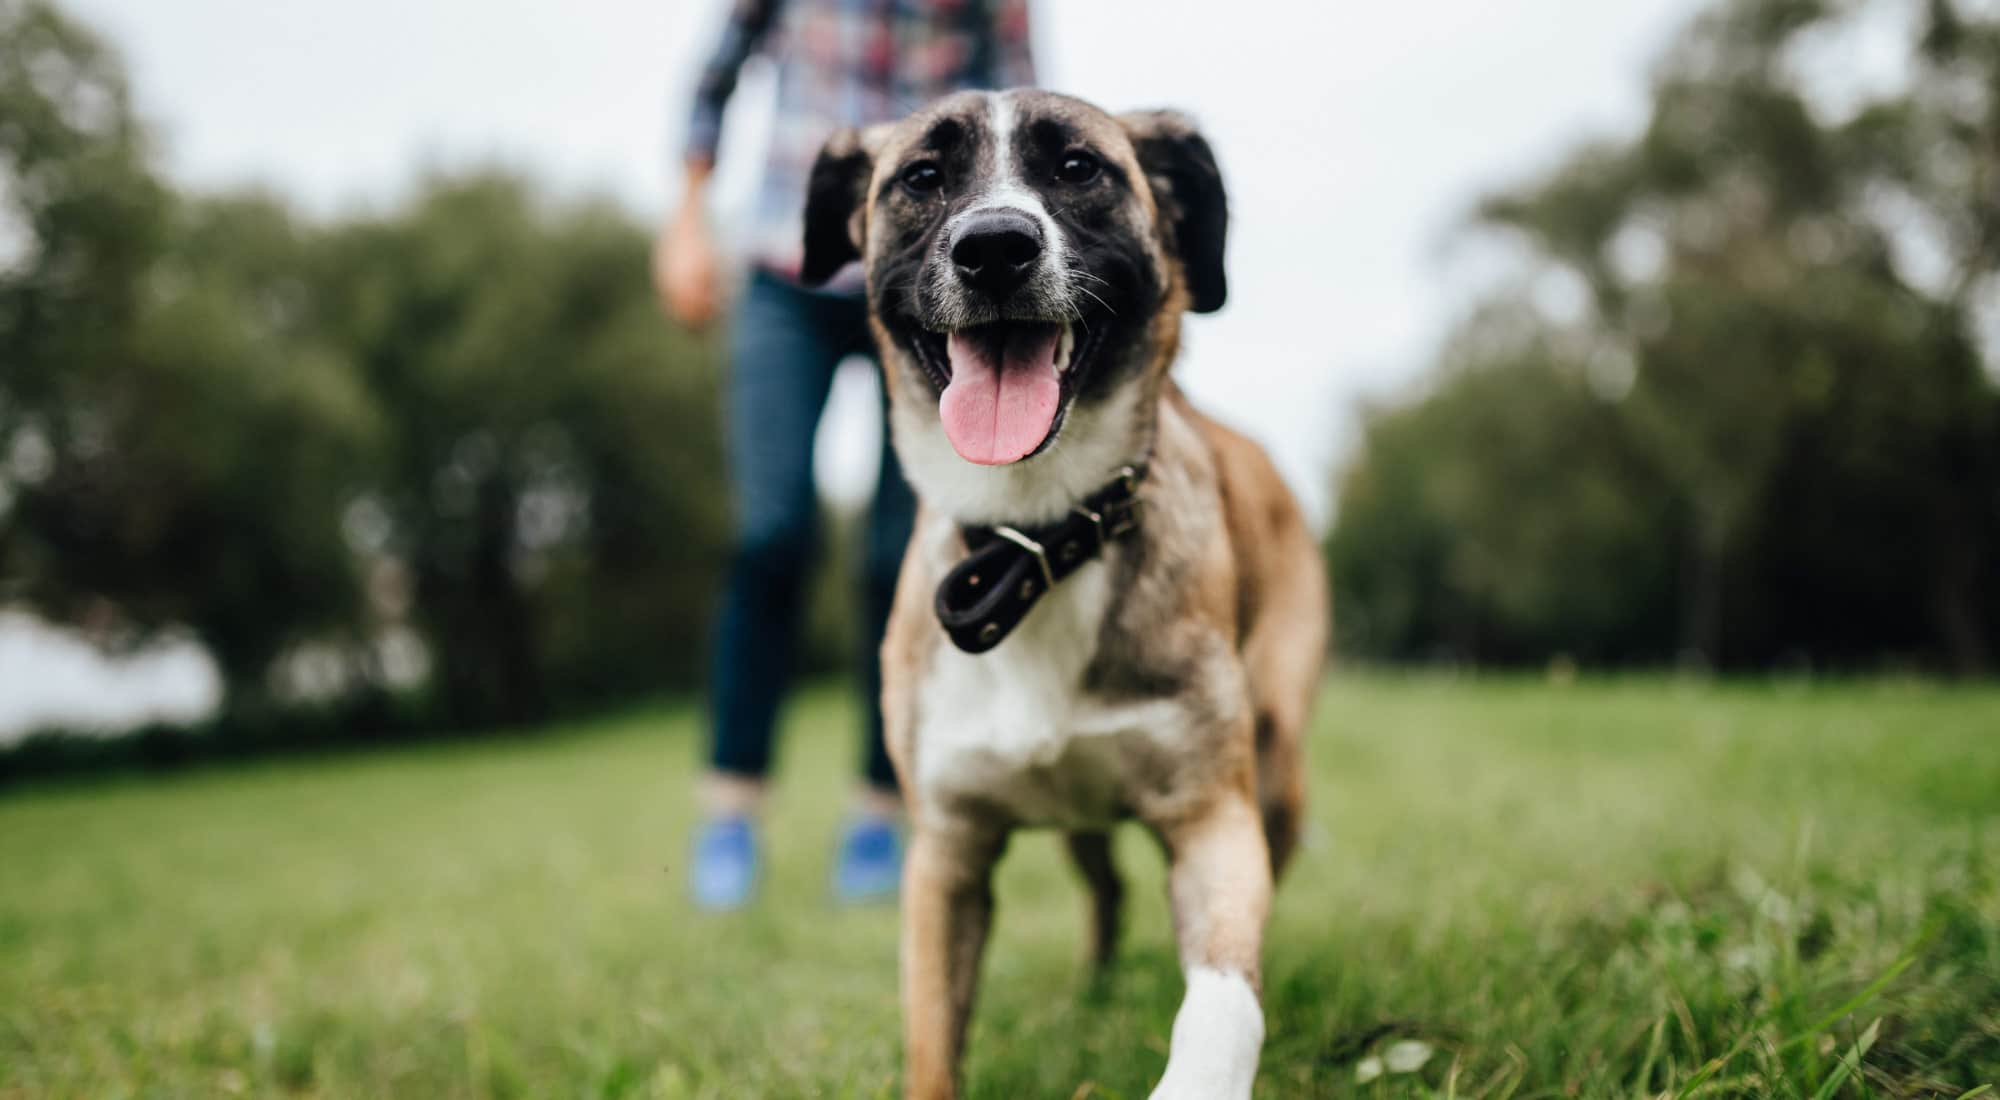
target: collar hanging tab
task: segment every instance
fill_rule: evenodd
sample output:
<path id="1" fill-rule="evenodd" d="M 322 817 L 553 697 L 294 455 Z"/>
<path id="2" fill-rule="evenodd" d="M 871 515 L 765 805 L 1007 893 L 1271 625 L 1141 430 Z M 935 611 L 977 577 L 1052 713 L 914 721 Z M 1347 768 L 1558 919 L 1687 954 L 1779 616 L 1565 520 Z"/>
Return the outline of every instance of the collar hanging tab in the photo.
<path id="1" fill-rule="evenodd" d="M 1138 491 L 1146 471 L 1144 463 L 1122 467 L 1115 479 L 1073 508 L 1065 518 L 1048 526 L 1025 528 L 1002 525 L 961 529 L 970 553 L 939 583 L 934 604 L 936 616 L 955 645 L 965 652 L 979 654 L 994 648 L 1017 627 L 1041 597 L 1063 579 L 1103 553 L 1112 542 L 1126 538 L 1139 528 L 1141 512 Z"/>

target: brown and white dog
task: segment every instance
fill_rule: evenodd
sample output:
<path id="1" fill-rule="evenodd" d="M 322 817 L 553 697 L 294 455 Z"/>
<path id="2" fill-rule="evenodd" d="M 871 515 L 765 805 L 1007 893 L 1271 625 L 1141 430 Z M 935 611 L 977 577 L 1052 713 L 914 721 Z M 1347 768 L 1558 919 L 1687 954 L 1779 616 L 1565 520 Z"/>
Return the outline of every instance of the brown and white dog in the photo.
<path id="1" fill-rule="evenodd" d="M 1259 949 L 1274 879 L 1297 842 L 1303 794 L 1302 735 L 1323 658 L 1327 611 L 1320 557 L 1294 502 L 1259 447 L 1194 410 L 1169 378 L 1184 311 L 1211 312 L 1224 304 L 1225 193 L 1209 146 L 1186 119 L 1168 112 L 1113 116 L 1075 98 L 1022 90 L 954 95 L 900 122 L 834 136 L 812 169 L 803 275 L 815 282 L 860 259 L 890 401 L 894 445 L 921 504 L 882 653 L 886 735 L 913 817 L 903 890 L 902 984 L 908 1097 L 952 1097 L 991 910 L 990 874 L 1014 828 L 1060 827 L 1093 898 L 1092 955 L 1101 964 L 1114 952 L 1122 891 L 1105 830 L 1135 817 L 1163 842 L 1186 988 L 1155 1100 L 1248 1098 L 1263 1041 Z"/>

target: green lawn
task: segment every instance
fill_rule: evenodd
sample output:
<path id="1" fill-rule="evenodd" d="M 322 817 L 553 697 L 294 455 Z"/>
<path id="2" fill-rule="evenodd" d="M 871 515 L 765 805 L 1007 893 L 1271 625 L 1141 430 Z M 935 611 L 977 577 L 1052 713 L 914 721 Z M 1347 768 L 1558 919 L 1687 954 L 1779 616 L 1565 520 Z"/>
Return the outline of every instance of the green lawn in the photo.
<path id="1" fill-rule="evenodd" d="M 1643 1096 L 1689 1088 L 1707 1095 L 1956 1096 L 2000 1078 L 2000 692 L 1893 682 L 1811 687 L 1357 677 L 1332 680 L 1317 712 L 1310 844 L 1281 888 L 1265 955 L 1269 1033 L 1259 1096 Z M 691 912 L 681 882 L 698 727 L 688 709 L 647 711 L 541 740 L 513 739 L 212 771 L 176 778 L 11 793 L 0 798 L 0 1096 L 871 1097 L 894 1095 L 898 1063 L 892 911 L 833 909 L 825 873 L 853 759 L 851 703 L 823 692 L 792 708 L 767 890 L 752 913 L 721 919 Z M 1110 983 L 1094 989 L 1076 966 L 1083 903 L 1047 835 L 1018 840 L 1000 876 L 1000 913 L 971 1047 L 971 1096 L 1143 1099 L 1160 1068 L 1179 989 L 1152 844 L 1128 828 L 1119 849 L 1136 888 L 1126 958 Z M 1838 1079 L 1864 1031 L 1873 1035 L 1857 1074 Z"/>

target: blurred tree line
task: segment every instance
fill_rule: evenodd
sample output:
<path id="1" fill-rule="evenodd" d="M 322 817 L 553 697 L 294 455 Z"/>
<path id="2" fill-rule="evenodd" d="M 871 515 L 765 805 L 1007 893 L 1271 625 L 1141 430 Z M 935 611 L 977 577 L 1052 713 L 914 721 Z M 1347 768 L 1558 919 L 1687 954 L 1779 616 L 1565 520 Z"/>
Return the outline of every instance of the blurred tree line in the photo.
<path id="1" fill-rule="evenodd" d="M 2000 240 L 2000 17 L 1959 0 L 1729 0 L 1697 19 L 1655 70 L 1649 123 L 1634 141 L 1581 148 L 1546 177 L 1486 199 L 1476 220 L 1527 243 L 1544 293 L 1503 294 L 1481 306 L 1454 336 L 1420 396 L 1368 412 L 1361 452 L 1340 483 L 1338 523 L 1328 543 L 1344 648 L 1371 656 L 1521 663 L 1551 660 L 1854 667 L 1912 662 L 1969 673 L 1989 668 L 2000 636 Z M 1841 60 L 1842 36 L 1906 28 L 1903 81 L 1872 98 L 1835 102 L 1863 85 Z"/>
<path id="2" fill-rule="evenodd" d="M 649 292 L 646 233 L 609 203 L 549 201 L 519 177 L 497 172 L 431 180 L 397 210 L 327 222 L 306 221 L 271 196 L 182 196 L 161 180 L 116 55 L 90 32 L 39 0 L 0 0 L 0 602 L 82 629 L 107 648 L 135 645 L 164 631 L 188 632 L 216 659 L 226 685 L 223 724 L 274 732 L 312 701 L 344 730 L 519 723 L 577 706 L 696 682 L 726 518 L 716 423 L 717 365 L 711 348 L 663 322 Z"/>

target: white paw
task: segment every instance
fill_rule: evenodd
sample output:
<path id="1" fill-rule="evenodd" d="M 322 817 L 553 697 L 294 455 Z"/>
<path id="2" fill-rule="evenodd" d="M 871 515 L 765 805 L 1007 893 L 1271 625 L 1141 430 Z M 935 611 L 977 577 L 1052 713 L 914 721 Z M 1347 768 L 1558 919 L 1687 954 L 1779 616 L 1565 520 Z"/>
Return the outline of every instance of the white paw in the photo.
<path id="1" fill-rule="evenodd" d="M 1149 1100 L 1250 1100 L 1264 1032 L 1261 1010 L 1254 992 L 1241 974 L 1196 967 L 1188 971 L 1186 993 L 1173 1025 L 1168 1068 Z"/>
<path id="2" fill-rule="evenodd" d="M 1184 1074 L 1177 1077 L 1171 1074 L 1150 1093 L 1149 1100 L 1251 1100 L 1250 1085 L 1247 1081 L 1239 1085 L 1227 1080 L 1198 1080 Z"/>

